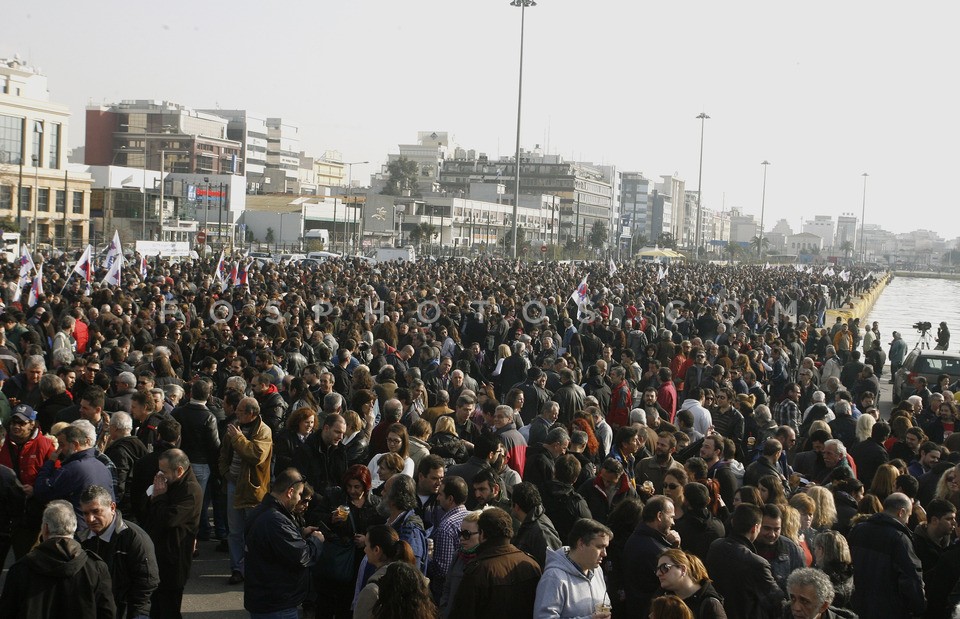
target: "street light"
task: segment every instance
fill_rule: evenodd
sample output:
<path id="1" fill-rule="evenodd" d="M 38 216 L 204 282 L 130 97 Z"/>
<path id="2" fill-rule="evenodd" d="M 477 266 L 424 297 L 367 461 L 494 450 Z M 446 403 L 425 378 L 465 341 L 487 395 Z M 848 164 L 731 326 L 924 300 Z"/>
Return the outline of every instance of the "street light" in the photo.
<path id="1" fill-rule="evenodd" d="M 765 203 L 765 188 L 766 184 L 767 168 L 771 163 L 765 159 L 761 164 L 763 167 L 763 182 L 762 197 L 761 214 L 760 227 L 758 241 L 758 258 L 762 258 L 762 254 L 764 235 L 764 225 Z"/>
<path id="2" fill-rule="evenodd" d="M 702 194 L 702 172 L 703 152 L 704 132 L 705 120 L 711 118 L 705 112 L 701 112 L 696 118 L 701 120 L 701 131 L 700 148 L 699 167 L 698 180 L 697 203 L 696 240 L 696 259 L 700 260 L 701 243 L 701 236 L 702 214 L 701 204 Z"/>
<path id="3" fill-rule="evenodd" d="M 355 165 L 368 164 L 370 161 L 360 161 L 358 162 L 346 162 L 342 163 L 348 167 L 348 180 L 347 191 L 352 193 L 352 166 Z M 348 218 L 346 214 L 346 206 L 345 206 L 343 250 L 344 256 L 347 252 L 347 240 L 346 242 Z M 354 206 L 355 208 L 355 201 Z"/>
<path id="4" fill-rule="evenodd" d="M 520 173 L 521 157 L 520 142 L 522 98 L 523 64 L 523 52 L 525 17 L 525 8 L 537 6 L 535 0 L 512 0 L 509 5 L 521 8 L 521 26 L 519 60 L 518 101 L 516 144 L 515 161 L 515 187 L 512 228 L 513 232 L 512 255 L 513 260 L 517 258 L 518 235 L 518 208 L 520 189 Z"/>
<path id="5" fill-rule="evenodd" d="M 861 176 L 863 177 L 863 198 L 861 220 L 860 224 L 861 226 L 861 237 L 860 241 L 861 257 L 861 263 L 866 263 L 865 240 L 865 230 L 864 226 L 865 214 L 865 205 L 866 185 L 868 173 L 864 172 Z"/>
<path id="6" fill-rule="evenodd" d="M 40 159 L 38 154 L 32 155 L 32 160 L 35 171 L 35 181 L 33 195 L 34 209 L 34 233 L 33 235 L 34 249 L 37 250 L 39 223 L 39 188 L 38 175 Z"/>

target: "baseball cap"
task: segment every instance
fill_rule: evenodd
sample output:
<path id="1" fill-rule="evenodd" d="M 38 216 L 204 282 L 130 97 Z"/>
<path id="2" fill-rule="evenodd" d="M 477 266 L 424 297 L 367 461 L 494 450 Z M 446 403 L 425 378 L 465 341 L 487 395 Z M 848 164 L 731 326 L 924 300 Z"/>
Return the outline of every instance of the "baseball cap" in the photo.
<path id="1" fill-rule="evenodd" d="M 27 404 L 18 404 L 13 410 L 11 415 L 16 416 L 26 421 L 36 421 L 37 415 L 35 410 Z"/>

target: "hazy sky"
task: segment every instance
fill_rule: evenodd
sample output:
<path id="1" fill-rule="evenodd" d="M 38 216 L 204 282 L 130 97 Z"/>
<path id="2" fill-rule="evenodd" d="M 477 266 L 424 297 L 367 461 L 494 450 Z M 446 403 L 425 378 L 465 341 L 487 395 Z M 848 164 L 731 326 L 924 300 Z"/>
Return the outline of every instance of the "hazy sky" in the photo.
<path id="1" fill-rule="evenodd" d="M 763 159 L 769 160 L 765 220 L 768 231 L 782 217 L 797 231 L 804 216 L 861 212 L 864 170 L 868 173 L 865 220 L 896 232 L 932 228 L 948 240 L 960 236 L 960 218 L 949 215 L 956 190 L 947 185 L 958 169 L 957 77 L 959 5 L 955 2 L 819 1 L 800 3 L 762 2 L 544 0 L 526 12 L 523 148 L 538 144 L 569 159 L 608 163 L 652 177 L 676 172 L 693 191 L 697 186 L 701 110 L 707 113 L 703 166 L 703 205 L 714 208 L 737 206 L 760 216 Z M 328 149 L 340 150 L 347 161 L 371 160 L 370 166 L 354 166 L 354 180 L 366 179 L 400 143 L 414 143 L 418 130 L 449 131 L 459 145 L 495 156 L 514 153 L 520 11 L 505 0 L 330 0 L 277 3 L 167 0 L 161 3 L 53 0 L 6 5 L 0 24 L 0 58 L 18 53 L 47 74 L 52 98 L 72 109 L 71 145 L 82 144 L 85 105 L 127 99 L 164 99 L 193 107 L 244 108 L 300 126 L 302 149 L 317 155 Z"/>

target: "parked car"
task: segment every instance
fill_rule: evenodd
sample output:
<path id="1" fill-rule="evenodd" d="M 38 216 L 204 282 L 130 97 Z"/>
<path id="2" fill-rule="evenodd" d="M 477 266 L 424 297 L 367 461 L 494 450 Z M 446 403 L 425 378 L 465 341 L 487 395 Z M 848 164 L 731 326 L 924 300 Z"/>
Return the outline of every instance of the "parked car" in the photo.
<path id="1" fill-rule="evenodd" d="M 894 375 L 893 399 L 895 403 L 912 395 L 916 387 L 916 379 L 921 376 L 926 378 L 928 385 L 935 385 L 939 375 L 946 374 L 950 376 L 952 382 L 960 378 L 960 353 L 927 349 L 914 348 L 907 356 L 902 367 Z"/>

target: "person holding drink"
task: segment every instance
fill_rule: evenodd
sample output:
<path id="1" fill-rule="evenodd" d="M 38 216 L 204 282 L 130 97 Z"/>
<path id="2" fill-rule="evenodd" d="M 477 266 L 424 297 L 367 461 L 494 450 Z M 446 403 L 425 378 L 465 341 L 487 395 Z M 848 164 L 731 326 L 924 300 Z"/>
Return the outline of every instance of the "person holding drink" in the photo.
<path id="1" fill-rule="evenodd" d="M 570 533 L 571 545 L 548 552 L 544 571 L 537 588 L 534 619 L 555 619 L 579 617 L 590 617 L 594 619 L 611 619 L 610 599 L 607 594 L 604 576 L 600 566 L 605 557 L 613 535 L 611 530 L 597 521 L 583 518 L 575 523 Z"/>

